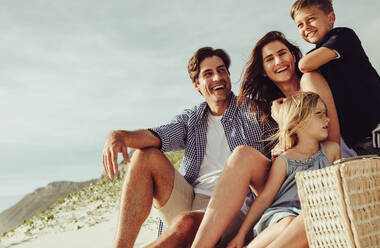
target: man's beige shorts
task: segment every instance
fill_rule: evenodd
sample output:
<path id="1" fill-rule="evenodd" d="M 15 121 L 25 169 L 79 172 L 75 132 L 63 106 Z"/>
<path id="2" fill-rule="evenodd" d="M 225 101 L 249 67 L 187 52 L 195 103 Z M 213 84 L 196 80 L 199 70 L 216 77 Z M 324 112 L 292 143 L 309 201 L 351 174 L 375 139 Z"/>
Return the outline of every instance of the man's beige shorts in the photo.
<path id="1" fill-rule="evenodd" d="M 177 170 L 175 170 L 175 175 L 173 188 L 170 197 L 163 207 L 157 209 L 161 218 L 165 223 L 166 225 L 170 226 L 175 218 L 176 217 L 185 212 L 194 211 L 198 211 L 205 212 L 205 211 L 210 200 L 210 196 L 205 195 L 201 194 L 194 194 L 193 188 Z M 223 236 L 221 242 L 225 245 L 235 236 L 241 225 L 245 217 L 245 215 L 240 211 L 231 223 Z"/>

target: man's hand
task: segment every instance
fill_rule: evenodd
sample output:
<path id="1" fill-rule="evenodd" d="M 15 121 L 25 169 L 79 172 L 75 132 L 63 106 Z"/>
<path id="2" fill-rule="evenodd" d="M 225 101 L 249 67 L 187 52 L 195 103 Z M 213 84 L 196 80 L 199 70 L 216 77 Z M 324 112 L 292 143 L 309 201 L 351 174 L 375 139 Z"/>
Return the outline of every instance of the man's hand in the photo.
<path id="1" fill-rule="evenodd" d="M 108 178 L 113 179 L 114 175 L 116 175 L 118 171 L 118 153 L 122 153 L 125 162 L 130 162 L 130 160 L 128 156 L 127 149 L 128 148 L 125 142 L 124 136 L 126 135 L 126 131 L 112 131 L 108 136 L 106 139 L 103 150 L 102 155 L 102 161 L 106 174 L 110 177 Z"/>
<path id="2" fill-rule="evenodd" d="M 279 98 L 277 99 L 272 102 L 271 109 L 271 115 L 274 120 L 278 123 L 278 118 L 279 110 L 281 106 L 281 105 L 284 101 L 287 98 Z"/>

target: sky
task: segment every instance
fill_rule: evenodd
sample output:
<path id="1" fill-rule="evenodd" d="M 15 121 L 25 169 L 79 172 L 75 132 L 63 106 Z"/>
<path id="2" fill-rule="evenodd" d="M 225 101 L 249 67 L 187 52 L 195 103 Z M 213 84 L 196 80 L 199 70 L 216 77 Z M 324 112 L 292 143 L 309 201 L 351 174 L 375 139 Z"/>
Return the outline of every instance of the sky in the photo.
<path id="1" fill-rule="evenodd" d="M 0 212 L 18 201 L 24 195 L 53 181 L 65 180 L 80 181 L 99 177 L 102 172 L 101 154 L 105 138 L 111 130 L 120 129 L 131 130 L 152 127 L 165 123 L 183 110 L 201 102 L 203 97 L 194 89 L 187 73 L 187 64 L 189 59 L 198 48 L 208 46 L 225 49 L 231 57 L 232 62 L 230 70 L 233 90 L 237 93 L 243 68 L 255 43 L 266 33 L 273 30 L 282 31 L 290 41 L 298 45 L 304 53 L 312 48 L 299 35 L 289 13 L 293 1 L 285 0 L 194 1 L 189 0 L 175 1 L 134 0 L 130 1 L 68 0 L 0 0 L 0 170 Z M 348 26 L 356 31 L 375 69 L 380 73 L 380 53 L 377 47 L 380 42 L 380 14 L 380 0 L 335 0 L 336 26 Z"/>

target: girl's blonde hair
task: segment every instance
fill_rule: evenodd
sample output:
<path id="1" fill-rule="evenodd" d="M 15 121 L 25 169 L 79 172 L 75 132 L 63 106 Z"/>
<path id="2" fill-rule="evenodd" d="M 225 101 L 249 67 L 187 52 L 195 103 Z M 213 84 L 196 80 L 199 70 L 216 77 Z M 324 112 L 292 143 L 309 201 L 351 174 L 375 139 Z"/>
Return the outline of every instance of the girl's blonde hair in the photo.
<path id="1" fill-rule="evenodd" d="M 274 136 L 274 138 L 279 139 L 284 146 L 285 149 L 289 149 L 293 147 L 298 143 L 297 130 L 301 127 L 303 123 L 309 120 L 315 112 L 318 101 L 322 101 L 319 95 L 311 92 L 300 92 L 286 99 L 281 105 L 278 116 L 278 122 L 279 128 L 278 132 Z"/>

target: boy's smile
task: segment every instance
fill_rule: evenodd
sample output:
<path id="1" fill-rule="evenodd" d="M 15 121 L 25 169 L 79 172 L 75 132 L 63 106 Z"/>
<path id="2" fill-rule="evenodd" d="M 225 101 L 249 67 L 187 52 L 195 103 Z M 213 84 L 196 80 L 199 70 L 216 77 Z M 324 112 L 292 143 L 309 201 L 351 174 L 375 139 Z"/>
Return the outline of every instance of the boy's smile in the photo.
<path id="1" fill-rule="evenodd" d="M 300 34 L 304 40 L 310 43 L 315 44 L 320 43 L 328 32 L 332 29 L 335 20 L 335 16 L 334 12 L 327 14 L 318 8 L 313 6 L 312 7 L 304 8 L 300 10 L 296 14 L 294 19 Z"/>

